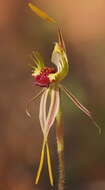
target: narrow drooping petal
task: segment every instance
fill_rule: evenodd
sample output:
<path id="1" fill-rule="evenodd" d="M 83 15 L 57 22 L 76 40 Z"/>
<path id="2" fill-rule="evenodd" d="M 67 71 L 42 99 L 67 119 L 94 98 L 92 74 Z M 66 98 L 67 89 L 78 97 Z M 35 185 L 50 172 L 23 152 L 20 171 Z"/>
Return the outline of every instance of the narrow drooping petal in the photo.
<path id="1" fill-rule="evenodd" d="M 45 127 L 45 131 L 44 134 L 46 138 L 48 134 L 50 129 L 51 129 L 52 126 L 55 120 L 57 113 L 59 109 L 60 102 L 59 87 L 52 87 L 51 89 L 51 93 L 50 97 L 51 95 L 51 100 L 49 108 L 46 122 Z"/>
<path id="2" fill-rule="evenodd" d="M 53 177 L 52 172 L 51 161 L 49 147 L 47 142 L 46 144 L 47 158 L 48 168 L 50 181 L 50 182 L 53 187 Z"/>
<path id="3" fill-rule="evenodd" d="M 41 154 L 40 162 L 37 174 L 35 182 L 35 184 L 39 184 L 38 183 L 42 169 L 44 160 L 45 149 L 45 145 L 46 145 L 44 141 L 43 142 Z"/>
<path id="4" fill-rule="evenodd" d="M 29 1 L 28 5 L 34 13 L 43 19 L 47 21 L 52 23 L 56 23 L 56 21 L 45 13 L 45 12 L 41 10 L 30 2 Z"/>
<path id="5" fill-rule="evenodd" d="M 50 182 L 53 187 L 53 177 L 51 163 L 50 153 L 48 144 L 47 137 L 45 140 L 45 128 L 47 119 L 46 118 L 46 105 L 48 96 L 50 89 L 48 89 L 50 88 L 46 89 L 44 93 L 43 93 L 41 98 L 40 107 L 39 118 L 42 130 L 44 137 L 43 144 L 42 148 L 41 157 L 38 170 L 36 178 L 36 184 L 38 183 L 41 173 L 43 165 L 44 160 L 45 148 L 46 146 L 47 159 L 48 169 L 50 181 Z"/>
<path id="6" fill-rule="evenodd" d="M 29 101 L 26 106 L 26 115 L 27 113 L 28 117 L 31 117 L 31 113 L 30 115 L 28 108 L 29 110 L 29 105 L 39 97 L 45 90 L 45 88 L 42 89 L 42 90 L 31 99 Z"/>
<path id="7" fill-rule="evenodd" d="M 93 123 L 97 128 L 99 130 L 99 134 L 101 134 L 101 129 L 92 116 L 90 111 L 82 105 L 74 95 L 66 88 L 60 84 L 59 86 L 61 87 L 61 88 L 67 95 L 77 107 L 81 110 L 90 118 Z"/>
<path id="8" fill-rule="evenodd" d="M 36 181 L 38 183 L 40 175 L 42 170 L 44 157 L 45 150 L 45 146 L 46 146 L 47 158 L 48 167 L 50 182 L 53 187 L 53 177 L 51 163 L 50 153 L 47 139 L 49 131 L 55 120 L 57 113 L 59 109 L 59 104 L 60 102 L 59 97 L 60 99 L 59 94 L 59 88 L 54 86 L 54 87 L 50 89 L 50 88 L 46 90 L 43 94 L 41 98 L 40 107 L 40 112 L 39 116 L 41 127 L 43 132 L 44 138 L 42 149 L 41 157 L 39 167 L 37 174 Z M 51 95 L 50 93 L 51 98 L 50 98 L 51 100 L 47 116 L 46 115 L 46 104 L 49 91 L 50 90 Z"/>
<path id="9" fill-rule="evenodd" d="M 46 146 L 47 158 L 48 170 L 49 174 L 50 182 L 53 187 L 53 177 L 51 163 L 50 153 L 48 144 L 47 140 L 45 141 L 44 139 L 43 142 L 42 148 L 40 161 L 39 166 L 36 177 L 35 184 L 38 184 L 39 179 L 42 171 L 44 160 L 45 150 L 45 148 Z"/>
<path id="10" fill-rule="evenodd" d="M 46 120 L 46 107 L 47 99 L 49 91 L 49 89 L 46 89 L 46 90 L 42 95 L 40 103 L 39 115 L 40 125 L 41 123 L 41 128 L 43 132 L 44 135 L 44 131 Z"/>

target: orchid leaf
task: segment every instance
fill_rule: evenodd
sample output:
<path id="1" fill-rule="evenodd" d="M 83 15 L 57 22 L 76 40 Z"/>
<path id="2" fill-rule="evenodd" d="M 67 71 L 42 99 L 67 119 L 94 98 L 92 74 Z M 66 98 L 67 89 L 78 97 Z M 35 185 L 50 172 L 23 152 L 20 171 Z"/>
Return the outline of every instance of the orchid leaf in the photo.
<path id="1" fill-rule="evenodd" d="M 29 1 L 28 5 L 33 12 L 37 14 L 35 15 L 37 15 L 43 19 L 47 21 L 52 23 L 56 23 L 56 21 L 45 13 L 45 12 L 41 10 L 36 6 L 34 5 L 30 2 Z"/>
<path id="2" fill-rule="evenodd" d="M 95 125 L 99 132 L 100 135 L 101 133 L 101 129 L 92 116 L 91 112 L 81 104 L 78 100 L 70 91 L 71 90 L 69 90 L 60 84 L 59 86 L 61 87 L 61 88 L 72 101 L 75 105 L 89 117 L 94 125 Z"/>

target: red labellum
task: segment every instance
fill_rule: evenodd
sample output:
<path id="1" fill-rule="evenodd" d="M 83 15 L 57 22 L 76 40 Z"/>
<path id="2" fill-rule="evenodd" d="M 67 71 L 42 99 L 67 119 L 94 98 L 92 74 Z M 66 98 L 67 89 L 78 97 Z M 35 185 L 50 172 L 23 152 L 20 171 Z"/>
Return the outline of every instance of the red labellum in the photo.
<path id="1" fill-rule="evenodd" d="M 39 75 L 35 76 L 34 75 L 35 81 L 35 85 L 37 85 L 42 87 L 46 87 L 52 82 L 50 81 L 48 76 L 50 76 L 48 75 L 56 72 L 56 69 L 47 67 L 46 67 L 44 68 L 43 68 Z"/>

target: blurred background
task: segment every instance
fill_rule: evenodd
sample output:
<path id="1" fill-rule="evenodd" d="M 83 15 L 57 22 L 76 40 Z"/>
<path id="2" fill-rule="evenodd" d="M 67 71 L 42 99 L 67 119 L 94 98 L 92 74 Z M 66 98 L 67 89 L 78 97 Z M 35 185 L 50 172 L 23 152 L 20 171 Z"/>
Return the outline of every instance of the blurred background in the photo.
<path id="1" fill-rule="evenodd" d="M 65 189 L 80 190 L 105 190 L 105 103 L 104 97 L 105 97 L 105 0 L 93 0 L 89 1 L 83 0 L 71 0 L 67 1 L 63 0 L 55 0 L 51 1 L 47 0 L 40 1 L 42 0 L 35 1 L 31 1 L 51 16 L 56 19 L 59 24 L 62 28 L 63 35 L 65 40 L 70 67 L 70 73 L 63 83 L 66 87 L 70 89 L 77 98 L 93 113 L 94 117 L 102 129 L 102 135 L 99 136 L 97 130 L 86 116 L 73 105 L 71 101 L 63 94 L 62 95 L 63 116 L 65 145 L 65 169 L 66 173 L 65 182 Z M 1 0 L 0 3 L 0 190 L 48 190 L 52 189 L 49 183 L 48 173 L 46 161 L 44 163 L 43 171 L 38 185 L 33 184 L 39 163 L 42 140 L 43 139 L 38 118 L 39 100 L 32 104 L 30 108 L 32 115 L 31 119 L 28 118 L 25 112 L 26 104 L 30 98 L 34 96 L 40 89 L 40 87 L 33 86 L 32 81 L 30 64 L 32 64 L 32 61 L 30 57 L 33 50 L 37 50 L 40 51 L 47 64 L 51 64 L 50 59 L 54 44 L 57 39 L 56 27 L 51 24 L 44 22 L 33 13 L 27 6 L 27 2 L 24 0 Z M 58 163 L 56 149 L 56 143 L 55 130 L 53 126 L 50 133 L 49 140 L 55 184 L 53 189 L 57 190 L 58 170 Z"/>

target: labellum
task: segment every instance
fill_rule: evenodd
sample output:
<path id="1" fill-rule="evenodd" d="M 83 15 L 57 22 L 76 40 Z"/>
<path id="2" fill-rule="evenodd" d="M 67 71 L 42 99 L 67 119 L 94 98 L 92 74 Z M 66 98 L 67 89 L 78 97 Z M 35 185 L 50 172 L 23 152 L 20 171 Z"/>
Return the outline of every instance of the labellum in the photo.
<path id="1" fill-rule="evenodd" d="M 52 82 L 54 81 L 50 81 L 49 76 L 48 78 L 49 74 L 57 72 L 56 71 L 54 68 L 46 67 L 42 69 L 39 75 L 35 76 L 34 77 L 35 81 L 35 85 L 37 85 L 41 87 L 48 87 L 51 82 Z"/>

